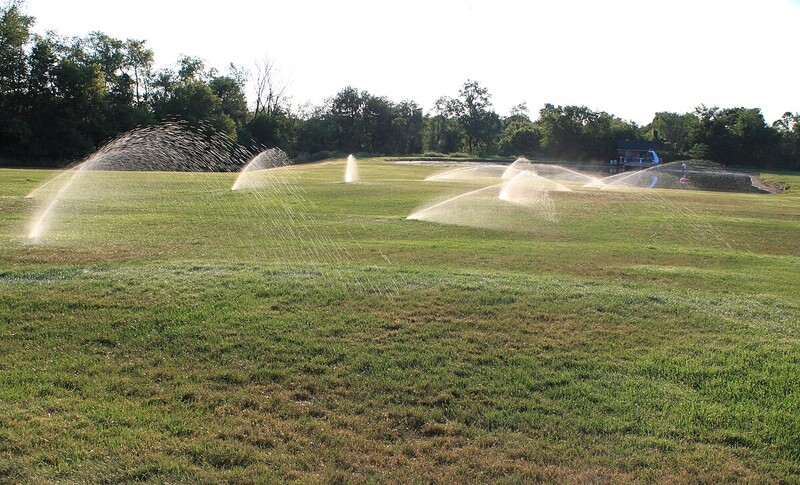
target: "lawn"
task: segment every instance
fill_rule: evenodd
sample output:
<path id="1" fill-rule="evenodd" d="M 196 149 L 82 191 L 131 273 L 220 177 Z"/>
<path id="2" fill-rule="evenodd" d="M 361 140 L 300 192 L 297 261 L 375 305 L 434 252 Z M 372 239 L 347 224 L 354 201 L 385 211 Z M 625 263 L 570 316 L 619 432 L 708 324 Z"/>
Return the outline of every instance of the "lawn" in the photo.
<path id="1" fill-rule="evenodd" d="M 19 482 L 385 482 L 723 482 L 800 482 L 800 195 L 798 174 L 770 174 L 764 178 L 790 186 L 784 194 L 770 195 L 673 190 L 606 191 L 582 189 L 550 195 L 551 218 L 529 208 L 506 205 L 483 195 L 449 204 L 453 225 L 405 219 L 411 213 L 479 187 L 475 182 L 422 182 L 438 168 L 368 159 L 360 162 L 361 183 L 343 184 L 344 159 L 279 169 L 256 190 L 230 191 L 235 174 L 126 172 L 91 172 L 77 181 L 70 197 L 52 211 L 41 241 L 26 237 L 47 192 L 31 199 L 24 196 L 58 173 L 44 170 L 0 169 L 0 481 Z"/>

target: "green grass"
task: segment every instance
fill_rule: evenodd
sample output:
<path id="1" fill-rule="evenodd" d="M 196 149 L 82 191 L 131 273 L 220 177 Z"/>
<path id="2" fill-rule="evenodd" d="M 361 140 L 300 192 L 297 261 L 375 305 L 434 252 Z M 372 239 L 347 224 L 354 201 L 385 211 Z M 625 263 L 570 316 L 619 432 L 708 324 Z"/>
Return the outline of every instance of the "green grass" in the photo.
<path id="1" fill-rule="evenodd" d="M 272 482 L 293 480 L 331 482 L 576 482 L 800 482 L 800 199 L 795 191 L 800 175 L 765 175 L 791 188 L 775 196 L 687 191 L 603 192 L 583 190 L 553 195 L 556 223 L 511 206 L 467 227 L 404 220 L 414 210 L 471 186 L 420 181 L 436 168 L 362 160 L 360 184 L 340 184 L 344 161 L 297 166 L 286 184 L 243 193 L 229 192 L 233 174 L 92 173 L 79 197 L 62 203 L 45 241 L 27 242 L 26 227 L 42 201 L 23 198 L 54 172 L 0 169 L 0 482 Z"/>
<path id="2" fill-rule="evenodd" d="M 762 174 L 762 178 L 770 182 L 777 182 L 785 187 L 784 194 L 798 195 L 800 192 L 800 175 L 783 172 L 782 173 L 768 174 Z"/>

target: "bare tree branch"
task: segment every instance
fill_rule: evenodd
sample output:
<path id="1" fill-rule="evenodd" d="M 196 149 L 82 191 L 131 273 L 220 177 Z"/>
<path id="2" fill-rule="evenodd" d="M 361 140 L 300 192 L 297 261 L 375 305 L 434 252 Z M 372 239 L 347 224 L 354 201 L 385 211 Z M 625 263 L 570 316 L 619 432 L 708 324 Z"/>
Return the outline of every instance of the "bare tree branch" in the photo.
<path id="1" fill-rule="evenodd" d="M 269 57 L 265 56 L 262 61 L 256 61 L 256 79 L 255 90 L 256 98 L 255 115 L 263 113 L 271 116 L 277 114 L 284 106 L 286 99 L 287 83 L 280 77 L 280 73 L 274 63 Z"/>

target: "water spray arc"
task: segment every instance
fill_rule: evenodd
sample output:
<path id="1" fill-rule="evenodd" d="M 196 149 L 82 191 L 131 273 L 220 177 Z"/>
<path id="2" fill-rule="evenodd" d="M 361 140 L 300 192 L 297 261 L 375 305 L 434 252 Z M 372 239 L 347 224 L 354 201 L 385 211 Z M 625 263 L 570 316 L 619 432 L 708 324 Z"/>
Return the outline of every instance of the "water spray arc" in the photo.
<path id="1" fill-rule="evenodd" d="M 573 192 L 569 188 L 552 180 L 543 177 L 532 171 L 524 171 L 515 175 L 512 179 L 505 183 L 499 195 L 499 199 L 508 202 L 524 205 L 530 201 L 540 197 L 542 193 L 553 192 Z"/>
<path id="2" fill-rule="evenodd" d="M 479 183 L 491 180 L 493 181 L 499 179 L 501 175 L 506 168 L 505 165 L 480 163 L 480 164 L 468 163 L 466 167 L 463 166 L 449 169 L 429 176 L 424 179 L 425 181 L 442 182 L 475 182 Z"/>
<path id="3" fill-rule="evenodd" d="M 507 168 L 503 173 L 501 177 L 502 180 L 507 180 L 511 179 L 520 172 L 519 167 L 523 164 L 530 164 L 529 160 L 523 157 L 520 157 L 507 167 Z"/>
<path id="4" fill-rule="evenodd" d="M 272 148 L 260 152 L 245 164 L 231 187 L 232 191 L 243 189 L 254 188 L 265 184 L 262 176 L 269 170 L 288 166 L 291 162 L 287 154 L 278 148 Z M 273 177 L 265 177 L 270 180 Z"/>
<path id="5" fill-rule="evenodd" d="M 45 182 L 33 190 L 24 197 L 29 199 L 38 197 L 38 196 L 52 185 L 54 185 L 59 182 L 70 178 L 87 163 L 84 161 L 67 169 L 67 170 Z"/>
<path id="6" fill-rule="evenodd" d="M 416 212 L 406 217 L 407 220 L 419 220 L 421 215 L 455 201 L 481 192 L 502 187 L 505 184 L 501 183 L 499 184 L 495 184 L 491 186 L 481 188 L 464 193 L 448 199 Z"/>
<path id="7" fill-rule="evenodd" d="M 460 167 L 453 169 L 449 170 L 426 177 L 423 181 L 433 181 L 446 180 L 450 179 L 454 175 L 459 174 L 474 170 L 474 167 Z"/>
<path id="8" fill-rule="evenodd" d="M 57 183 L 62 184 L 44 200 L 41 209 L 32 222 L 28 239 L 39 241 L 52 227 L 52 222 L 66 201 L 94 199 L 99 201 L 119 195 L 111 191 L 117 180 L 123 180 L 115 174 L 126 172 L 179 172 L 189 174 L 230 171 L 250 157 L 250 153 L 222 134 L 205 132 L 200 128 L 191 128 L 187 123 L 172 122 L 135 129 L 115 138 L 90 155 L 81 163 L 31 192 L 28 197 L 35 198 Z"/>
<path id="9" fill-rule="evenodd" d="M 28 239 L 34 241 L 39 240 L 45 231 L 47 222 L 50 214 L 73 184 L 80 175 L 82 171 L 88 162 L 88 161 L 80 164 L 66 173 L 71 175 L 63 185 L 58 190 L 35 219 L 32 224 L 28 235 Z"/>

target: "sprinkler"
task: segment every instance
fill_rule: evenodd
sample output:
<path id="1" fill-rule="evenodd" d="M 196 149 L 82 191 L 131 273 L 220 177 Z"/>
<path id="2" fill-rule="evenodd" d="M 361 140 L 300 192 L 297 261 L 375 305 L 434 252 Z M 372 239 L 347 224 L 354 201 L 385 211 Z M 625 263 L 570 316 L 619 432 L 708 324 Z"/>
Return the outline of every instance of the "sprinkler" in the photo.
<path id="1" fill-rule="evenodd" d="M 686 162 L 682 162 L 681 167 L 682 165 L 682 176 L 679 180 L 680 183 L 684 185 L 688 184 L 690 180 L 686 176 Z"/>

